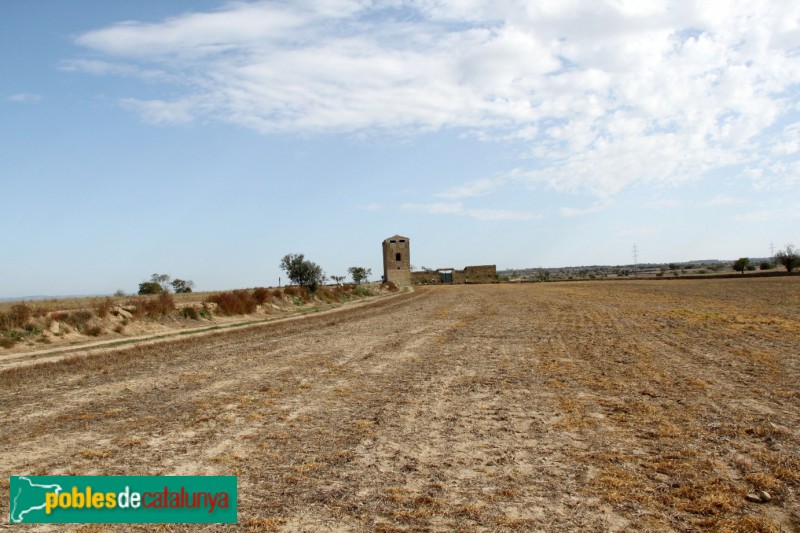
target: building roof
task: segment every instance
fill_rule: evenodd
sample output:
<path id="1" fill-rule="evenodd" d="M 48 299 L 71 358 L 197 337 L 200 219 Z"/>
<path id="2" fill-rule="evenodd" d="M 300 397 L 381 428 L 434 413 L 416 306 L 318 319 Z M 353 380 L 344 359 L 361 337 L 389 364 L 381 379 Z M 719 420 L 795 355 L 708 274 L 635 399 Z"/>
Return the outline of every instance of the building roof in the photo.
<path id="1" fill-rule="evenodd" d="M 407 241 L 411 240 L 407 237 L 399 235 L 395 235 L 385 239 L 383 242 L 385 243 L 388 241 L 395 239 L 395 240 L 400 239 L 404 239 Z"/>

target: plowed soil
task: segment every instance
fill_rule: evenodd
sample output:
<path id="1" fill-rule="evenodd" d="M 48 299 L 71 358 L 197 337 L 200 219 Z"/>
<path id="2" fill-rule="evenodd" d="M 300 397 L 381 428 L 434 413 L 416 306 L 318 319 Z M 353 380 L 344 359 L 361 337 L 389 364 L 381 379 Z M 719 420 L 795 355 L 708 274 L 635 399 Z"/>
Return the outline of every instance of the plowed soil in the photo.
<path id="1" fill-rule="evenodd" d="M 800 278 L 697 281 L 560 283 L 427 288 L 362 307 L 287 323 L 127 349 L 0 372 L 0 495 L 8 493 L 8 475 L 239 475 L 239 527 L 255 530 L 352 531 L 612 531 L 647 530 L 800 531 Z M 760 490 L 769 493 L 769 501 L 749 502 Z M 8 499 L 1 497 L 0 510 L 7 517 Z M 169 530 L 203 528 L 179 525 Z"/>

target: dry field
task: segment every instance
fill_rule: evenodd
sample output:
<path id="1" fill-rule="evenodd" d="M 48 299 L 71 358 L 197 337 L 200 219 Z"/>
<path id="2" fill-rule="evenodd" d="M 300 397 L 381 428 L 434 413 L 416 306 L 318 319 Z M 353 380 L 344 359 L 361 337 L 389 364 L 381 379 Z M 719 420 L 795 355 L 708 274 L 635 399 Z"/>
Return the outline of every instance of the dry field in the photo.
<path id="1" fill-rule="evenodd" d="M 208 474 L 239 475 L 239 528 L 317 531 L 615 531 L 645 530 L 800 531 L 800 277 L 709 281 L 613 282 L 438 287 L 306 319 L 0 372 L 0 495 L 8 495 L 8 475 L 175 475 Z M 747 501 L 760 490 L 770 494 L 768 503 Z M 7 517 L 8 499 L 1 497 L 0 512 Z"/>

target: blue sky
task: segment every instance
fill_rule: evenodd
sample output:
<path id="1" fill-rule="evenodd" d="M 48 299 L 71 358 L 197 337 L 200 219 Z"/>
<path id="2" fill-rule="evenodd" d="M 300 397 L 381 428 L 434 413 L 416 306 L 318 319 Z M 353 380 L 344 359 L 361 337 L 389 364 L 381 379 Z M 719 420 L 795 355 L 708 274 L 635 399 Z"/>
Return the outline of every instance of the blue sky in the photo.
<path id="1" fill-rule="evenodd" d="M 764 255 L 789 243 L 800 244 L 800 7 L 796 1 L 717 2 L 400 0 L 381 2 L 325 0 L 250 2 L 196 1 L 110 2 L 98 0 L 6 0 L 0 6 L 0 297 L 131 292 L 154 271 L 195 281 L 198 291 L 277 284 L 281 256 L 299 251 L 334 275 L 356 264 L 381 275 L 380 241 L 396 233 L 411 237 L 413 265 L 433 268 L 493 263 L 502 268 L 630 263 L 635 242 L 641 263 Z"/>

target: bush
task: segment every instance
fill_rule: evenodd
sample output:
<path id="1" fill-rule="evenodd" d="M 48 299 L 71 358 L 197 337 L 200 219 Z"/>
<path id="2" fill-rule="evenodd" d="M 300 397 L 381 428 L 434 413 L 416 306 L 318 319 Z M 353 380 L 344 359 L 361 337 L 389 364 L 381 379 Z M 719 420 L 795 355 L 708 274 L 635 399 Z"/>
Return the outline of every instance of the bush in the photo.
<path id="1" fill-rule="evenodd" d="M 244 290 L 235 290 L 230 292 L 224 292 L 209 296 L 206 301 L 217 304 L 219 311 L 228 315 L 232 315 L 249 314 L 255 312 L 258 304 L 250 291 Z"/>
<path id="2" fill-rule="evenodd" d="M 370 290 L 363 286 L 360 285 L 355 288 L 355 292 L 360 296 L 364 297 L 369 296 L 373 295 L 372 294 Z"/>
<path id="3" fill-rule="evenodd" d="M 32 312 L 31 308 L 24 304 L 13 304 L 7 313 L 0 313 L 0 331 L 7 331 L 16 328 L 21 328 L 25 326 L 32 317 Z"/>
<path id="4" fill-rule="evenodd" d="M 172 295 L 166 292 L 164 292 L 157 297 L 159 298 L 150 300 L 151 304 L 148 309 L 147 315 L 152 318 L 162 317 L 166 316 L 171 312 L 175 310 L 176 306 Z"/>
<path id="5" fill-rule="evenodd" d="M 263 287 L 256 287 L 253 291 L 252 295 L 257 304 L 262 305 L 269 299 L 270 295 L 270 291 Z"/>
<path id="6" fill-rule="evenodd" d="M 84 330 L 88 321 L 94 316 L 92 311 L 88 310 L 76 310 L 78 311 L 66 312 L 59 312 L 53 314 L 54 319 L 67 323 L 79 331 Z"/>
<path id="7" fill-rule="evenodd" d="M 172 295 L 168 293 L 160 293 L 157 298 L 140 297 L 129 300 L 126 305 L 135 306 L 134 316 L 138 318 L 145 316 L 149 318 L 161 318 L 167 315 L 176 309 L 175 303 Z"/>
<path id="8" fill-rule="evenodd" d="M 284 288 L 283 289 L 283 294 L 290 297 L 295 297 L 299 295 L 299 288 L 294 286 L 288 286 Z"/>
<path id="9" fill-rule="evenodd" d="M 760 270 L 770 270 L 774 268 L 776 266 L 767 261 L 762 261 L 759 266 Z"/>
<path id="10" fill-rule="evenodd" d="M 0 339 L 0 347 L 5 348 L 11 348 L 15 345 L 17 341 L 13 338 L 7 337 L 3 337 L 1 338 Z"/>
<path id="11" fill-rule="evenodd" d="M 103 300 L 95 304 L 95 308 L 97 312 L 97 316 L 101 318 L 105 318 L 109 314 L 110 310 L 114 307 L 114 301 L 108 297 Z"/>
<path id="12" fill-rule="evenodd" d="M 91 327 L 90 327 L 85 330 L 85 334 L 91 336 L 95 336 L 93 337 L 99 336 L 102 332 L 102 328 L 98 326 L 93 326 Z"/>
<path id="13" fill-rule="evenodd" d="M 191 306 L 181 308 L 181 315 L 183 318 L 195 320 L 199 320 L 200 316 L 198 312 L 195 308 Z"/>
<path id="14" fill-rule="evenodd" d="M 315 294 L 324 301 L 329 303 L 334 297 L 333 293 L 329 288 L 321 287 L 323 288 L 318 288 Z"/>

